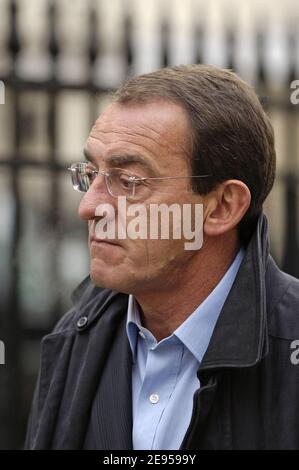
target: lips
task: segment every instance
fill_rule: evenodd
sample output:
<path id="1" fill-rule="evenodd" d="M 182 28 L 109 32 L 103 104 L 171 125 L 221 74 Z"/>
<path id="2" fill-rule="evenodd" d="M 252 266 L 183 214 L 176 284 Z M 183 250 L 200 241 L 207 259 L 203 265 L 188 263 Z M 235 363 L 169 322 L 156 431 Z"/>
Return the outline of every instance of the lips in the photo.
<path id="1" fill-rule="evenodd" d="M 112 245 L 120 246 L 120 244 L 115 242 L 108 239 L 101 239 L 97 238 L 94 236 L 90 236 L 89 241 L 91 245 L 93 242 L 101 244 L 106 243 Z"/>

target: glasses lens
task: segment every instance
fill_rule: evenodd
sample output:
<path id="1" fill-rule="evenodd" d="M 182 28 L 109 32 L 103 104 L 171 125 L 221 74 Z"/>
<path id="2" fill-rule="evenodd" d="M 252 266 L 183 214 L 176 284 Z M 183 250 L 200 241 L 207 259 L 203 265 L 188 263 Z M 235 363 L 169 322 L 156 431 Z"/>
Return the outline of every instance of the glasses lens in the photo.
<path id="1" fill-rule="evenodd" d="M 113 168 L 115 169 L 109 169 L 108 173 L 105 176 L 107 188 L 110 194 L 116 197 L 120 196 L 133 197 L 135 194 L 135 188 L 136 182 L 134 179 L 135 177 L 121 169 Z"/>
<path id="2" fill-rule="evenodd" d="M 83 192 L 87 192 L 94 179 L 96 175 L 95 170 L 90 164 L 84 163 L 79 163 L 71 165 L 71 177 L 73 186 L 76 191 Z"/>

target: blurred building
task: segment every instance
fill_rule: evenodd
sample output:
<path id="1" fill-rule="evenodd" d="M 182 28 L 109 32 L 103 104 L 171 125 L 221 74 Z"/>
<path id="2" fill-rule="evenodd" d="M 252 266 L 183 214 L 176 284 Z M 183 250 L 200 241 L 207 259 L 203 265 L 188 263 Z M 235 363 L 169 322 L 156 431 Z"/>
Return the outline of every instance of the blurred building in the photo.
<path id="1" fill-rule="evenodd" d="M 70 162 L 81 160 L 83 147 L 91 125 L 107 102 L 109 91 L 118 86 L 127 76 L 151 71 L 166 65 L 189 63 L 206 63 L 234 69 L 242 77 L 255 86 L 274 126 L 277 152 L 277 178 L 275 186 L 265 206 L 269 217 L 272 253 L 280 266 L 293 275 L 299 276 L 298 224 L 299 126 L 299 105 L 291 102 L 291 83 L 299 77 L 299 0 L 280 0 L 275 2 L 255 0 L 52 0 L 0 0 L 0 76 L 5 103 L 0 105 L 0 339 L 5 342 L 6 364 L 0 366 L 0 449 L 13 449 L 21 447 L 39 361 L 40 340 L 70 306 L 70 293 L 88 273 L 87 228 L 76 215 L 80 196 L 72 190 L 66 170 Z"/>

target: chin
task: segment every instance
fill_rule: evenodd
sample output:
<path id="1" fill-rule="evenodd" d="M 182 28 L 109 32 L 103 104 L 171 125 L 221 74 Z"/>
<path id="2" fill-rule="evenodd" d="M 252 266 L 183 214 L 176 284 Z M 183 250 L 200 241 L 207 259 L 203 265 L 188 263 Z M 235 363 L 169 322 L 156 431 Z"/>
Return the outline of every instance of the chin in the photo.
<path id="1" fill-rule="evenodd" d="M 90 277 L 94 284 L 99 287 L 104 288 L 110 289 L 125 293 L 131 293 L 131 289 L 134 282 L 129 282 L 128 276 L 126 272 L 123 273 L 118 269 L 114 267 L 105 267 L 107 268 L 97 266 L 96 263 L 91 263 L 90 273 Z"/>

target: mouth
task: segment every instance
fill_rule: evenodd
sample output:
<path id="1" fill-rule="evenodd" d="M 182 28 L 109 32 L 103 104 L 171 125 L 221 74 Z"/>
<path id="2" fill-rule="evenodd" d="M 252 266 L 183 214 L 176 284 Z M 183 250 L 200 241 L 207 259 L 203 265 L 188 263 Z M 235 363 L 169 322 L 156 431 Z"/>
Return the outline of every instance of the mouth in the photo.
<path id="1" fill-rule="evenodd" d="M 89 241 L 90 245 L 94 244 L 99 245 L 105 245 L 105 244 L 109 245 L 120 246 L 120 244 L 115 242 L 108 239 L 100 239 L 93 236 L 92 235 L 89 239 Z"/>
<path id="2" fill-rule="evenodd" d="M 99 236 L 100 234 L 96 233 L 96 223 L 94 223 L 89 225 L 89 246 L 92 247 L 92 246 L 97 247 L 103 247 L 108 246 L 112 247 L 114 246 L 121 247 L 123 246 L 117 239 L 111 238 L 113 239 L 107 238 L 106 239 L 105 234 L 101 236 Z"/>
<path id="3" fill-rule="evenodd" d="M 107 238 L 102 239 L 98 238 L 94 235 L 90 235 L 89 238 L 89 242 L 90 248 L 92 245 L 97 246 L 106 246 L 104 245 L 116 246 L 121 247 L 120 243 L 118 243 L 114 240 L 106 239 Z"/>

